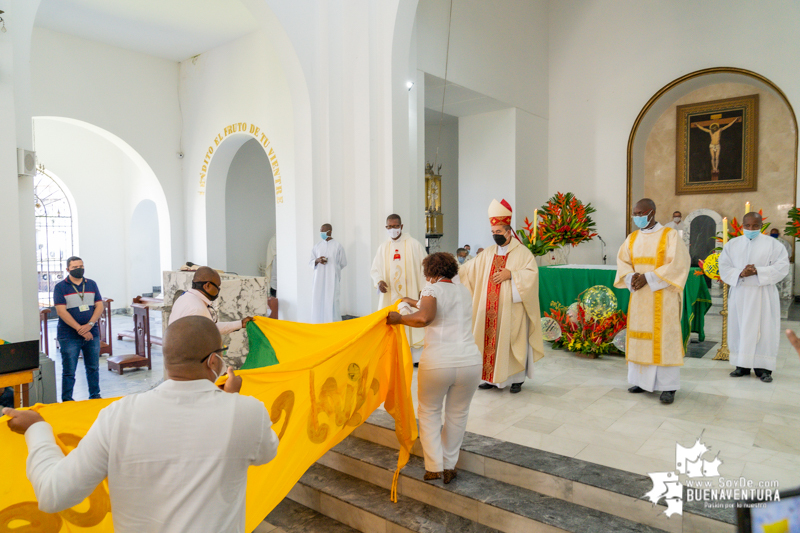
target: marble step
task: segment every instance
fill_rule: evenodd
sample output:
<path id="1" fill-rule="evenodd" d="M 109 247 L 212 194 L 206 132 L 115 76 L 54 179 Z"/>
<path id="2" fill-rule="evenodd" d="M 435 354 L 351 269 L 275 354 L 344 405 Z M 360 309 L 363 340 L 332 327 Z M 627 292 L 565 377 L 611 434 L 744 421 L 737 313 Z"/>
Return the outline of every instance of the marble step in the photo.
<path id="1" fill-rule="evenodd" d="M 371 483 L 356 478 L 320 464 L 313 464 L 292 489 L 287 497 L 295 502 L 312 509 L 359 531 L 366 533 L 498 533 L 497 530 L 438 508 L 404 496 L 396 503 L 390 502 L 390 491 Z"/>
<path id="2" fill-rule="evenodd" d="M 288 498 L 284 498 L 256 529 L 252 533 L 358 533 L 356 529 L 352 528 Z"/>
<path id="3" fill-rule="evenodd" d="M 479 523 L 493 527 L 505 532 L 530 531 L 584 533 L 605 533 L 611 531 L 618 533 L 663 533 L 663 529 L 656 528 L 573 503 L 565 499 L 553 498 L 538 492 L 462 470 L 457 479 L 447 485 L 440 480 L 426 482 L 422 480 L 425 471 L 423 459 L 413 456 L 401 473 L 398 488 L 400 499 L 411 498 Z M 390 488 L 398 454 L 390 448 L 361 439 L 350 437 L 335 447 L 320 459 L 318 463 L 386 489 Z"/>
<path id="4" fill-rule="evenodd" d="M 664 500 L 655 506 L 643 497 L 653 486 L 649 477 L 553 453 L 467 432 L 462 445 L 458 468 L 486 477 L 528 489 L 553 498 L 562 499 L 586 507 L 604 512 L 642 524 L 677 533 L 709 532 L 736 533 L 736 510 L 729 508 L 707 508 L 700 502 L 684 502 L 682 517 L 677 515 L 668 518 L 663 512 L 667 509 Z M 382 410 L 376 410 L 367 421 L 353 432 L 352 436 L 394 449 L 398 448 L 392 416 Z M 422 457 L 421 446 L 417 440 L 411 454 Z"/>

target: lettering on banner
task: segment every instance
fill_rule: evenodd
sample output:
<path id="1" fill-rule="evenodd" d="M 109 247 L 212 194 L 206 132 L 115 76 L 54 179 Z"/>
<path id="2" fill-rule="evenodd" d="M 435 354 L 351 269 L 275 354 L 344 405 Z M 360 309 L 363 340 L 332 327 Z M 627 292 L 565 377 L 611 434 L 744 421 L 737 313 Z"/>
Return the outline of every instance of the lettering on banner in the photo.
<path id="1" fill-rule="evenodd" d="M 251 135 L 258 140 L 268 154 L 275 184 L 276 204 L 283 204 L 284 200 L 279 163 L 277 157 L 269 139 L 257 125 L 244 122 L 237 122 L 224 127 L 221 133 L 216 135 L 204 156 L 203 163 L 201 166 L 198 194 L 202 196 L 205 194 L 206 180 L 209 165 L 215 149 L 226 137 L 235 133 L 246 133 Z"/>
<path id="2" fill-rule="evenodd" d="M 89 504 L 89 508 L 81 513 L 72 508 L 53 514 L 43 512 L 39 510 L 37 502 L 23 502 L 12 505 L 0 511 L 0 533 L 30 531 L 60 531 L 64 521 L 82 528 L 87 528 L 95 526 L 102 522 L 106 515 L 111 511 L 110 498 L 104 482 L 101 482 L 86 500 Z M 75 449 L 82 438 L 73 434 L 62 433 L 57 436 L 68 449 Z M 26 526 L 19 525 L 18 522 L 27 522 Z M 13 529 L 10 525 L 17 521 Z"/>

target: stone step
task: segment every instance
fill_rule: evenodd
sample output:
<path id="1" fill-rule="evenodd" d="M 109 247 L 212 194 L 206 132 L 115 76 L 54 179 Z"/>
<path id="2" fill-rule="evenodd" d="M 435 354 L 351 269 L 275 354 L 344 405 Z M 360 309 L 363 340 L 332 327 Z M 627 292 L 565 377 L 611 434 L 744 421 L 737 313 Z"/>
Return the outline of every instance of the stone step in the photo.
<path id="1" fill-rule="evenodd" d="M 364 533 L 498 533 L 498 530 L 486 526 L 441 509 L 404 496 L 396 503 L 390 502 L 390 491 L 320 464 L 313 464 L 289 493 L 288 498 Z"/>
<path id="2" fill-rule="evenodd" d="M 573 503 L 565 499 L 551 497 L 535 491 L 463 470 L 459 471 L 458 478 L 446 486 L 441 480 L 423 482 L 424 462 L 420 457 L 413 456 L 401 473 L 398 488 L 400 499 L 411 498 L 478 523 L 496 528 L 503 532 L 534 531 L 584 533 L 604 533 L 610 531 L 621 533 L 663 533 L 663 529 L 656 528 Z M 350 437 L 335 447 L 320 459 L 318 463 L 386 489 L 390 488 L 398 454 L 393 449 L 358 438 Z"/>
<path id="3" fill-rule="evenodd" d="M 733 508 L 706 508 L 702 502 L 687 502 L 684 498 L 683 515 L 668 517 L 663 513 L 667 508 L 663 499 L 659 505 L 654 505 L 643 496 L 654 487 L 649 477 L 549 452 L 467 432 L 461 448 L 458 469 L 534 491 L 546 496 L 564 500 L 638 523 L 675 533 L 709 532 L 736 533 L 736 514 Z M 367 421 L 353 432 L 352 436 L 394 449 L 398 448 L 392 416 L 382 410 L 376 410 Z M 418 440 L 411 452 L 416 456 L 422 457 L 421 446 Z"/>
<path id="4" fill-rule="evenodd" d="M 284 498 L 256 529 L 252 533 L 356 533 L 358 530 L 352 528 L 288 498 Z"/>

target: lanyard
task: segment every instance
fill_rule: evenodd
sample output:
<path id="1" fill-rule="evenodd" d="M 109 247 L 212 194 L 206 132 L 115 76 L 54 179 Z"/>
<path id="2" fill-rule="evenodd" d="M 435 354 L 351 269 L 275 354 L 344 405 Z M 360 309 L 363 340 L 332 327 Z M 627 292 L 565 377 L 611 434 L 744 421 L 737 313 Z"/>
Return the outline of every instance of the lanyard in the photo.
<path id="1" fill-rule="evenodd" d="M 76 293 L 78 293 L 82 302 L 84 301 L 84 299 L 86 283 L 85 278 L 82 284 L 82 289 L 80 292 L 78 289 L 70 280 L 70 285 L 75 289 Z"/>

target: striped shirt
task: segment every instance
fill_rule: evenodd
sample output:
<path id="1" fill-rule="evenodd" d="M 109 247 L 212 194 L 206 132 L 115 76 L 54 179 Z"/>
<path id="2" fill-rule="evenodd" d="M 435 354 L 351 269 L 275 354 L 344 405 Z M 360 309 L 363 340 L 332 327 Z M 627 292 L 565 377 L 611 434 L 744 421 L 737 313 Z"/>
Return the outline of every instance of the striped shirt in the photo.
<path id="1" fill-rule="evenodd" d="M 53 291 L 53 300 L 55 305 L 65 305 L 66 309 L 79 325 L 85 325 L 90 321 L 94 311 L 96 302 L 103 300 L 96 283 L 92 280 L 84 278 L 80 284 L 73 284 L 68 277 L 56 284 Z M 59 318 L 57 329 L 57 338 L 68 338 L 83 339 L 75 329 Z M 95 338 L 100 336 L 99 325 L 96 323 L 90 332 Z"/>

